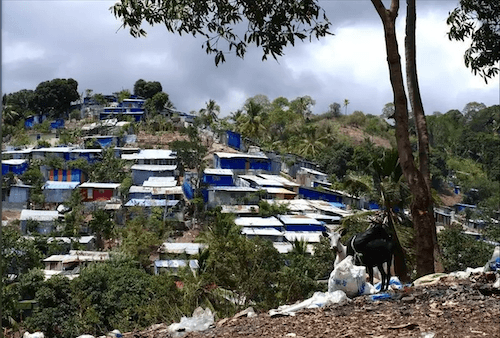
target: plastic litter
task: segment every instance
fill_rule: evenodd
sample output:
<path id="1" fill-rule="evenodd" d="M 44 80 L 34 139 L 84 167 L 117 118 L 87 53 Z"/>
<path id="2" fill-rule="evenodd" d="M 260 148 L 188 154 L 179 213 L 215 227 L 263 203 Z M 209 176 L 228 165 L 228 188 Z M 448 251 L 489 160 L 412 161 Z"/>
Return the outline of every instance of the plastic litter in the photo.
<path id="1" fill-rule="evenodd" d="M 123 337 L 122 333 L 118 330 L 116 329 L 107 334 L 107 337 L 118 338 L 119 338 Z"/>
<path id="2" fill-rule="evenodd" d="M 183 331 L 187 332 L 194 331 L 203 331 L 207 329 L 214 324 L 214 316 L 212 312 L 209 308 L 204 309 L 199 307 L 194 310 L 192 317 L 181 317 L 180 323 L 176 323 L 172 324 L 168 327 L 169 332 L 176 332 Z"/>
<path id="3" fill-rule="evenodd" d="M 44 333 L 40 331 L 32 333 L 26 332 L 23 334 L 23 338 L 44 338 Z"/>
<path id="4" fill-rule="evenodd" d="M 449 274 L 449 275 L 459 279 L 466 279 L 470 277 L 472 273 L 481 273 L 485 270 L 484 269 L 483 267 L 473 268 L 468 267 L 465 271 L 456 271 Z"/>
<path id="5" fill-rule="evenodd" d="M 348 256 L 339 263 L 331 273 L 328 283 L 328 291 L 333 292 L 339 290 L 344 291 L 348 297 L 354 297 L 360 295 L 364 295 L 373 294 L 377 292 L 374 286 L 366 282 L 366 268 L 363 266 L 357 266 L 353 264 L 353 256 Z"/>
<path id="6" fill-rule="evenodd" d="M 396 276 L 392 276 L 390 279 L 389 284 L 390 288 L 399 290 L 403 288 L 403 286 L 398 277 Z M 381 289 L 381 282 L 379 282 L 374 285 L 374 286 L 378 293 Z"/>
<path id="7" fill-rule="evenodd" d="M 422 338 L 433 338 L 435 337 L 435 333 L 433 332 L 422 332 L 421 335 Z"/>
<path id="8" fill-rule="evenodd" d="M 95 338 L 95 336 L 91 335 L 83 334 L 85 335 L 81 335 L 76 338 Z"/>
<path id="9" fill-rule="evenodd" d="M 379 294 L 370 295 L 370 299 L 373 301 L 377 301 L 388 300 L 392 299 L 392 295 L 388 293 L 377 293 Z"/>
<path id="10" fill-rule="evenodd" d="M 488 262 L 484 267 L 484 272 L 493 271 L 500 271 L 500 246 L 496 246 L 493 253 L 491 258 Z"/>
<path id="11" fill-rule="evenodd" d="M 287 315 L 294 316 L 297 311 L 304 309 L 309 309 L 318 308 L 333 304 L 338 304 L 340 305 L 350 301 L 345 292 L 341 290 L 336 290 L 338 291 L 324 293 L 322 292 L 318 292 L 314 293 L 312 297 L 308 299 L 298 303 L 291 305 L 284 305 L 277 308 L 279 309 L 273 309 L 268 312 L 271 317 Z"/>

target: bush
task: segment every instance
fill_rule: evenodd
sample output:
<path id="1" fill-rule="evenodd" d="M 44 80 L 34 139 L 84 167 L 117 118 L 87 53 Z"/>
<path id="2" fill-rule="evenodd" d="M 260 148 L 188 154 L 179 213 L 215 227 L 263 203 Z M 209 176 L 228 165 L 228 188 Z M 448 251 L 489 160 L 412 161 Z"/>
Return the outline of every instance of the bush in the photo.
<path id="1" fill-rule="evenodd" d="M 481 240 L 477 240 L 470 236 L 463 233 L 460 225 L 455 225 L 446 228 L 438 234 L 438 241 L 442 251 L 442 260 L 443 266 L 446 272 L 458 271 L 462 271 L 469 267 L 475 268 L 485 265 L 491 257 L 493 250 L 493 246 Z"/>

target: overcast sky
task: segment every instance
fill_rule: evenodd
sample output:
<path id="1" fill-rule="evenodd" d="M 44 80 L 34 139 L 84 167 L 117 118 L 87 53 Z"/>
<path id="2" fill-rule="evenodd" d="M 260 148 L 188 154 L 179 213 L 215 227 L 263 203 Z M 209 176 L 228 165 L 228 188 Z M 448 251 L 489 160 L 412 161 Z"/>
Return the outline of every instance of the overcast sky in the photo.
<path id="1" fill-rule="evenodd" d="M 162 26 L 153 27 L 145 26 L 149 36 L 142 38 L 133 38 L 128 31 L 120 28 L 120 23 L 109 10 L 115 1 L 85 1 L 77 0 L 41 1 L 2 0 L 2 92 L 9 93 L 24 89 L 34 89 L 41 82 L 58 78 L 72 78 L 78 81 L 80 94 L 90 88 L 96 93 L 108 94 L 125 89 L 132 91 L 136 80 L 159 81 L 178 110 L 187 112 L 202 109 L 211 98 L 221 106 L 221 115 L 225 116 L 241 108 L 246 99 L 258 94 L 265 94 L 271 99 L 281 96 L 291 99 L 309 94 L 315 101 L 314 114 L 326 112 L 330 103 L 349 100 L 348 113 L 359 110 L 367 114 L 380 114 L 384 105 L 392 100 L 381 21 L 369 0 L 326 0 L 320 2 L 331 22 L 333 36 L 302 43 L 286 49 L 285 56 L 276 61 L 271 58 L 263 63 L 261 50 L 251 47 L 243 60 L 227 54 L 227 62 L 215 67 L 213 55 L 207 55 L 201 47 L 203 40 L 168 33 Z M 499 76 L 486 85 L 482 79 L 474 76 L 464 65 L 463 56 L 466 44 L 448 40 L 446 20 L 448 13 L 456 7 L 458 0 L 418 0 L 417 5 L 417 57 L 419 80 L 425 111 L 429 115 L 436 111 L 444 113 L 451 109 L 462 109 L 469 102 L 475 101 L 490 105 L 499 104 Z M 401 1 L 401 8 L 398 23 L 401 48 L 404 37 L 405 1 Z"/>

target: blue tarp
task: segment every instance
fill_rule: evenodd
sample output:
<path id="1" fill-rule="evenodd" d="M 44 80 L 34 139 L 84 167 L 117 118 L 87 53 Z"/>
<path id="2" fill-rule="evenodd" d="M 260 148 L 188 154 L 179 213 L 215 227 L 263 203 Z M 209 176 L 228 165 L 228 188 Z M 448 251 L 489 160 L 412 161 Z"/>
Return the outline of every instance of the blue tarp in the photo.
<path id="1" fill-rule="evenodd" d="M 194 191 L 190 184 L 186 181 L 185 181 L 182 186 L 184 194 L 186 197 L 186 198 L 190 200 L 194 198 Z"/>

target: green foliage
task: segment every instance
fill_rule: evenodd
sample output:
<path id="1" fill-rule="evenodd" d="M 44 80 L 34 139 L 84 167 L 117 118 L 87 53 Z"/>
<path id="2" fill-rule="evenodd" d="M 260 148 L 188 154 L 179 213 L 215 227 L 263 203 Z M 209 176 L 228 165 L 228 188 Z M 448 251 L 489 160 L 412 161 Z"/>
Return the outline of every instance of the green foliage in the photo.
<path id="1" fill-rule="evenodd" d="M 125 165 L 125 161 L 120 158 L 117 158 L 114 154 L 114 150 L 111 148 L 107 148 L 102 150 L 102 160 L 94 164 L 92 169 L 89 175 L 89 180 L 92 182 L 119 183 L 123 181 L 128 174 L 124 169 Z"/>
<path id="2" fill-rule="evenodd" d="M 497 1 L 461 0 L 460 5 L 451 12 L 447 20 L 447 24 L 451 26 L 448 35 L 449 39 L 458 41 L 471 40 L 471 45 L 466 51 L 464 56 L 465 64 L 475 75 L 479 73 L 486 81 L 499 73 L 498 62 L 500 59 L 500 32 L 498 22 L 498 18 L 500 15 L 500 6 Z"/>
<path id="3" fill-rule="evenodd" d="M 61 145 L 67 145 L 74 144 L 78 143 L 78 139 L 81 133 L 81 130 L 73 130 L 63 129 L 59 134 L 59 142 L 57 142 Z"/>
<path id="4" fill-rule="evenodd" d="M 258 215 L 262 217 L 268 217 L 280 215 L 284 215 L 288 214 L 289 210 L 288 208 L 288 204 L 271 204 L 268 202 L 264 200 L 259 200 L 258 204 L 259 206 L 259 210 Z"/>
<path id="5" fill-rule="evenodd" d="M 43 161 L 42 164 L 50 168 L 55 169 L 64 169 L 66 165 L 65 161 L 63 158 L 55 156 L 46 156 Z"/>
<path id="6" fill-rule="evenodd" d="M 263 48 L 263 60 L 270 54 L 274 59 L 283 54 L 283 49 L 289 44 L 294 45 L 295 41 L 314 37 L 319 38 L 328 34 L 329 22 L 320 7 L 314 2 L 306 2 L 298 6 L 296 2 L 283 1 L 273 2 L 260 1 L 256 4 L 238 0 L 230 6 L 220 6 L 219 2 L 211 1 L 188 4 L 184 6 L 176 6 L 165 1 L 154 2 L 144 1 L 127 1 L 123 0 L 116 3 L 112 8 L 114 16 L 121 20 L 124 28 L 128 26 L 133 37 L 146 36 L 146 31 L 141 27 L 143 20 L 151 25 L 158 24 L 163 24 L 169 32 L 173 33 L 198 35 L 205 39 L 203 46 L 206 52 L 215 54 L 215 64 L 225 61 L 225 51 L 236 51 L 236 56 L 243 57 L 249 44 L 254 44 Z M 244 20 L 248 20 L 247 31 L 240 36 L 235 34 L 232 28 Z M 228 46 L 218 47 L 219 40 L 226 42 Z"/>
<path id="7" fill-rule="evenodd" d="M 442 261 L 444 269 L 448 272 L 457 271 L 462 271 L 469 267 L 474 268 L 482 266 L 490 259 L 493 250 L 493 246 L 484 242 L 462 233 L 462 229 L 461 226 L 455 225 L 442 230 L 438 235 L 438 240 L 442 253 Z"/>
<path id="8" fill-rule="evenodd" d="M 73 337 L 77 331 L 78 333 L 76 319 L 77 304 L 72 296 L 69 279 L 61 275 L 56 275 L 46 281 L 42 285 L 36 292 L 35 299 L 39 305 L 34 311 L 32 316 L 28 317 L 24 323 L 28 331 L 42 331 L 46 335 L 50 337 L 60 338 Z"/>
<path id="9" fill-rule="evenodd" d="M 134 90 L 134 95 L 148 99 L 154 98 L 157 94 L 162 93 L 163 89 L 161 83 L 157 81 L 146 81 L 142 79 L 140 79 L 135 82 L 133 92 Z M 168 102 L 168 94 L 164 93 L 166 95 L 166 99 L 167 99 L 164 103 Z"/>
<path id="10" fill-rule="evenodd" d="M 28 271 L 28 272 L 21 275 L 20 280 L 19 286 L 20 292 L 20 299 L 25 300 L 30 300 L 35 299 L 36 292 L 44 285 L 45 275 L 42 269 L 35 268 Z"/>
<path id="11" fill-rule="evenodd" d="M 35 108 L 38 113 L 45 113 L 54 118 L 63 117 L 69 110 L 71 103 L 80 98 L 77 90 L 78 84 L 76 80 L 69 78 L 71 79 L 55 79 L 43 82 L 38 85 L 35 90 Z"/>

